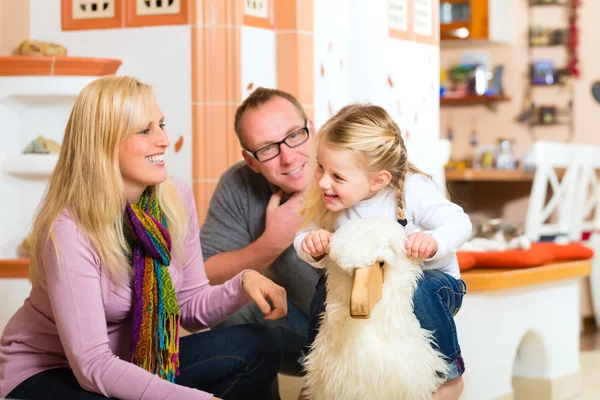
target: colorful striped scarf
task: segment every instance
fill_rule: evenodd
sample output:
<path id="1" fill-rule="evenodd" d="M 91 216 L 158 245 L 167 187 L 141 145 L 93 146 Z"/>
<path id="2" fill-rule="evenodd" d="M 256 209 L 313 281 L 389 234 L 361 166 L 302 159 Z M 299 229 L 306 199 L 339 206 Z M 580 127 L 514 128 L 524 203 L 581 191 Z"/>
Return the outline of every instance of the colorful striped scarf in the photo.
<path id="1" fill-rule="evenodd" d="M 172 382 L 179 373 L 179 343 L 178 330 L 180 318 L 180 311 L 177 298 L 168 268 L 171 260 L 171 239 L 166 227 L 166 219 L 161 210 L 153 189 L 148 187 L 137 204 L 127 203 L 124 219 L 124 233 L 131 250 L 129 261 L 133 268 L 133 306 L 132 329 L 130 349 L 130 362 L 162 378 Z"/>

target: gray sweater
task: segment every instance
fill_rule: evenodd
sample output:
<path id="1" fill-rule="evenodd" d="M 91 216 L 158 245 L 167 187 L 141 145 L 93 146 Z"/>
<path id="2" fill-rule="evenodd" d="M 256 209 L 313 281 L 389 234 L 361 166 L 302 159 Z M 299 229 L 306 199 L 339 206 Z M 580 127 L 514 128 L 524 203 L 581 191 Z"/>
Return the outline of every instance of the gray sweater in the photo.
<path id="1" fill-rule="evenodd" d="M 208 213 L 200 233 L 204 261 L 216 254 L 237 250 L 247 246 L 259 238 L 264 233 L 266 218 L 266 208 L 272 194 L 279 189 L 272 185 L 260 174 L 255 173 L 243 162 L 239 162 L 231 167 L 221 176 L 210 202 Z M 315 292 L 315 285 L 321 273 L 299 258 L 291 244 L 273 263 L 264 274 L 286 289 L 289 299 L 303 312 L 308 315 L 311 300 Z"/>

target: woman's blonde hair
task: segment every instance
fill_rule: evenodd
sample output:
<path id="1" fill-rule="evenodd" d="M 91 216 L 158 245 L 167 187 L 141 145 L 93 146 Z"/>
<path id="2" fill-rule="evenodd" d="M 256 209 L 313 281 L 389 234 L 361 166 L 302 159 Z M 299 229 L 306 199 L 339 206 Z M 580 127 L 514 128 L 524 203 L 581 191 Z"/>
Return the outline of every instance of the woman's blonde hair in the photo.
<path id="1" fill-rule="evenodd" d="M 407 173 L 414 173 L 425 174 L 408 161 L 406 148 L 399 127 L 382 107 L 366 104 L 352 104 L 343 108 L 323 125 L 316 136 L 312 159 L 313 164 L 316 160 L 316 155 L 322 146 L 326 146 L 331 149 L 347 152 L 355 156 L 368 173 L 376 173 L 383 170 L 389 171 L 392 177 L 390 185 L 396 189 L 397 207 L 397 218 L 401 220 L 405 219 L 404 190 L 404 184 Z M 339 214 L 326 209 L 322 191 L 314 179 L 309 186 L 303 202 L 302 212 L 304 228 L 313 222 L 322 229 L 332 230 Z"/>
<path id="2" fill-rule="evenodd" d="M 93 81 L 84 87 L 77 97 L 67 123 L 57 164 L 51 176 L 46 191 L 34 218 L 31 235 L 31 257 L 29 277 L 33 285 L 38 283 L 43 273 L 42 262 L 39 257 L 51 240 L 58 257 L 58 251 L 53 231 L 53 224 L 62 212 L 66 211 L 82 231 L 97 253 L 101 262 L 115 283 L 121 284 L 132 275 L 124 252 L 131 252 L 123 234 L 123 217 L 127 200 L 124 193 L 124 185 L 119 165 L 119 145 L 122 140 L 146 128 L 149 122 L 153 98 L 152 87 L 134 78 L 125 76 L 106 76 Z M 159 204 L 167 220 L 173 248 L 176 254 L 181 254 L 187 229 L 185 210 L 182 199 L 172 182 L 168 180 L 155 186 Z"/>

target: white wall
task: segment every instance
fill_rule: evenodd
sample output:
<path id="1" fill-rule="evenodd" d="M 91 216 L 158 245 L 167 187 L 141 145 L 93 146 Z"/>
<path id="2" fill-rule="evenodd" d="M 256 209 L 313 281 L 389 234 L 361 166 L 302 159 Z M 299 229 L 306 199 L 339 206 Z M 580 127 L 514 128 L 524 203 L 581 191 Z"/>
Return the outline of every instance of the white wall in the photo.
<path id="1" fill-rule="evenodd" d="M 241 31 L 241 100 L 245 99 L 256 87 L 277 88 L 276 34 L 274 30 L 254 27 L 242 26 Z"/>
<path id="2" fill-rule="evenodd" d="M 315 126 L 318 130 L 328 119 L 348 102 L 348 73 L 350 61 L 348 57 L 349 53 L 348 42 L 348 0 L 315 1 L 314 8 L 314 84 Z M 334 18 L 336 23 L 331 23 Z"/>
<path id="3" fill-rule="evenodd" d="M 385 0 L 331 0 L 315 3 L 315 118 L 319 127 L 329 116 L 329 101 L 334 113 L 345 104 L 353 102 L 369 102 L 384 107 L 396 120 L 404 134 L 410 133 L 405 139 L 410 158 L 418 167 L 439 177 L 443 162 L 437 154 L 439 139 L 439 50 L 438 46 L 405 41 L 389 37 L 388 22 L 389 1 Z M 344 70 L 339 70 L 339 58 L 344 58 Z M 325 76 L 321 77 L 320 64 L 325 65 Z M 331 53 L 328 49 L 329 41 L 333 44 Z"/>
<path id="4" fill-rule="evenodd" d="M 40 136 L 60 142 L 75 95 L 92 79 L 88 77 L 25 77 L 0 77 L 0 118 L 3 122 L 3 141 L 0 147 L 0 208 L 4 226 L 11 228 L 0 229 L 0 258 L 14 258 L 18 256 L 18 248 L 29 229 L 29 224 L 41 198 L 56 157 L 49 155 L 23 157 L 20 153 L 31 141 Z"/>

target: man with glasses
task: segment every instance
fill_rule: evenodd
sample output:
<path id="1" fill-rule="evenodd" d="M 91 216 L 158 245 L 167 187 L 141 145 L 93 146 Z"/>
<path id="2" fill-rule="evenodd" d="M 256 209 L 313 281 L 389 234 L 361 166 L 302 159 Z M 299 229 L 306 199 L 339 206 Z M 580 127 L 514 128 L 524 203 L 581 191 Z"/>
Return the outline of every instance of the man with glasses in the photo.
<path id="1" fill-rule="evenodd" d="M 262 272 L 287 290 L 288 300 L 288 312 L 286 317 L 273 321 L 265 321 L 264 315 L 256 305 L 249 305 L 223 323 L 226 326 L 248 323 L 257 323 L 269 326 L 282 342 L 284 350 L 283 371 L 296 374 L 300 368 L 297 361 L 307 336 L 307 316 L 320 271 L 299 259 L 292 246 L 293 240 L 302 220 L 298 212 L 303 191 L 311 178 L 308 164 L 314 128 L 301 105 L 292 95 L 279 90 L 258 88 L 238 107 L 235 118 L 235 131 L 242 147 L 243 161 L 234 165 L 223 174 L 212 197 L 206 219 L 201 230 L 201 240 L 206 271 L 211 283 L 216 284 L 226 281 L 244 269 L 252 269 Z"/>

